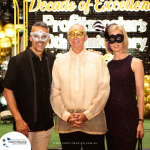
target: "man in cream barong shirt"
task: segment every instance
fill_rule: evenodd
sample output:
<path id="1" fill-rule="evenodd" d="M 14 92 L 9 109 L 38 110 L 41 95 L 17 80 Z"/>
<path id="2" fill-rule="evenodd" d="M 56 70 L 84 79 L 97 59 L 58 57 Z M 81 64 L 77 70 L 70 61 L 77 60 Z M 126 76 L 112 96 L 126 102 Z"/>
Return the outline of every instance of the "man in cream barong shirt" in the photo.
<path id="1" fill-rule="evenodd" d="M 71 26 L 68 33 L 68 39 L 71 46 L 70 51 L 60 56 L 55 60 L 52 73 L 53 81 L 52 85 L 51 100 L 51 104 L 54 111 L 56 113 L 56 117 L 54 130 L 59 133 L 60 138 L 63 150 L 80 150 L 82 145 L 83 150 L 105 150 L 104 143 L 104 135 L 107 130 L 104 108 L 108 99 L 110 88 L 109 84 L 110 80 L 109 72 L 106 64 L 104 61 L 102 56 L 92 52 L 88 51 L 84 48 L 84 43 L 88 37 L 86 34 L 84 27 L 78 24 L 74 24 L 76 25 Z"/>

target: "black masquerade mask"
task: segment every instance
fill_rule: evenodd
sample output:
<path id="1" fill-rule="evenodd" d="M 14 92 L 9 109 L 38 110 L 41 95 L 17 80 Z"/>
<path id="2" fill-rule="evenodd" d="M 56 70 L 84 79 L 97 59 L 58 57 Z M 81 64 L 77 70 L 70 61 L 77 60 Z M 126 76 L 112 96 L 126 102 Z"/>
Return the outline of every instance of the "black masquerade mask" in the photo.
<path id="1" fill-rule="evenodd" d="M 100 31 L 100 32 L 108 42 L 108 51 L 109 49 L 109 43 L 112 44 L 116 42 L 120 43 L 124 40 L 124 36 L 122 34 L 118 34 L 115 36 L 116 35 L 112 35 L 112 37 L 109 36 L 108 31 L 108 30 L 111 25 L 118 25 L 114 23 L 109 25 L 110 26 L 104 27 L 103 25 L 100 21 L 96 21 L 93 25 L 93 29 L 97 30 L 95 31 Z M 122 36 L 117 36 L 120 35 Z"/>
<path id="2" fill-rule="evenodd" d="M 120 34 L 114 35 L 113 34 L 109 36 L 108 39 L 109 43 L 112 44 L 116 42 L 118 43 L 122 43 L 124 39 L 124 35 L 122 34 Z"/>

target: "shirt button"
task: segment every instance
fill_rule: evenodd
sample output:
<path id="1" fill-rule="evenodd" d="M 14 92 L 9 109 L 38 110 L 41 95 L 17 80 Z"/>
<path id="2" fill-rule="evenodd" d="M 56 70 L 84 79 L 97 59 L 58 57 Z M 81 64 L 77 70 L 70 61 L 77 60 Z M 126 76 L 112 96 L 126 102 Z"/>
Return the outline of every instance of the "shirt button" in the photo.
<path id="1" fill-rule="evenodd" d="M 41 71 L 43 71 L 42 69 Z"/>
<path id="2" fill-rule="evenodd" d="M 42 80 L 44 80 L 43 78 Z"/>
<path id="3" fill-rule="evenodd" d="M 42 89 L 45 90 L 45 88 Z"/>

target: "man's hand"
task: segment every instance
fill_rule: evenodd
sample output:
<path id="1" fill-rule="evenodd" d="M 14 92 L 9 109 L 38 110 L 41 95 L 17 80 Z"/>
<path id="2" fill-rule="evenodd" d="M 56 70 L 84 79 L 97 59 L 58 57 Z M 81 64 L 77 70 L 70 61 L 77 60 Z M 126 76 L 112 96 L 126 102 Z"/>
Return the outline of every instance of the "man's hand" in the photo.
<path id="1" fill-rule="evenodd" d="M 5 98 L 7 102 L 7 104 L 9 108 L 9 109 L 11 112 L 15 120 L 16 124 L 16 130 L 21 133 L 25 135 L 27 138 L 28 136 L 28 131 L 30 131 L 28 124 L 24 121 L 17 107 L 16 99 L 15 99 L 13 91 L 6 88 L 4 88 L 4 92 L 3 93 Z"/>
<path id="2" fill-rule="evenodd" d="M 84 113 L 83 112 L 81 113 L 73 113 L 74 116 L 78 116 L 78 118 L 76 122 L 81 123 L 82 122 L 83 123 L 88 120 Z"/>
<path id="3" fill-rule="evenodd" d="M 67 121 L 73 125 L 70 127 L 79 127 L 79 128 L 84 126 L 84 125 L 81 121 L 79 124 L 78 120 L 79 114 L 71 114 L 68 119 Z M 77 123 L 76 124 L 76 122 L 77 122 Z"/>
<path id="4" fill-rule="evenodd" d="M 72 123 L 70 124 L 75 124 L 75 122 L 77 119 L 77 117 L 76 119 L 72 113 L 68 118 L 67 122 Z"/>
<path id="5" fill-rule="evenodd" d="M 17 132 L 19 132 L 23 134 L 28 138 L 28 131 L 30 131 L 28 124 L 22 119 L 20 119 L 16 121 L 16 128 Z"/>
<path id="6" fill-rule="evenodd" d="M 84 113 L 73 113 L 73 115 L 75 119 L 71 119 L 70 121 L 74 121 L 75 123 L 70 127 L 83 127 L 84 126 L 84 122 L 88 120 Z"/>
<path id="7" fill-rule="evenodd" d="M 96 53 L 100 55 L 102 55 L 102 53 L 98 51 L 96 51 L 92 49 L 88 49 L 88 51 Z"/>

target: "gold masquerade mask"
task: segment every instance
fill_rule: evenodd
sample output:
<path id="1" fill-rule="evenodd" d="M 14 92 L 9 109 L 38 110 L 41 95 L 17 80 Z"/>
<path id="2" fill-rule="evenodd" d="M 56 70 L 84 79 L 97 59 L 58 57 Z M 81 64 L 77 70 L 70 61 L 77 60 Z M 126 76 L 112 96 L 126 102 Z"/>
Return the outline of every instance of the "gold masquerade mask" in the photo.
<path id="1" fill-rule="evenodd" d="M 85 31 L 81 30 L 79 30 L 75 28 L 75 29 L 68 32 L 68 36 L 71 38 L 75 38 L 75 37 L 79 38 L 83 38 L 85 35 Z"/>

